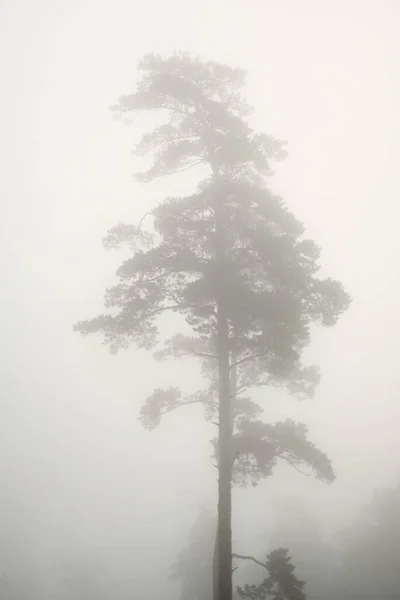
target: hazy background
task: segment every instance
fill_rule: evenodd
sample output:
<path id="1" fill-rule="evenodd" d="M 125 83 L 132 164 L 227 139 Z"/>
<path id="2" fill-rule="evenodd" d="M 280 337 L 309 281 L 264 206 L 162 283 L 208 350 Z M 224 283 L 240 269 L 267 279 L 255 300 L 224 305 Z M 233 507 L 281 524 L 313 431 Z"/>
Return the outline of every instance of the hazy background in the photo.
<path id="1" fill-rule="evenodd" d="M 309 423 L 312 437 L 332 457 L 339 478 L 331 488 L 286 469 L 256 490 L 235 493 L 235 538 L 247 552 L 262 523 L 269 521 L 268 497 L 295 493 L 304 497 L 330 532 L 352 520 L 359 504 L 367 501 L 373 488 L 396 481 L 400 460 L 399 409 L 400 263 L 399 227 L 400 153 L 400 3 L 395 1 L 248 0 L 158 1 L 35 0 L 0 0 L 0 109 L 1 288 L 0 521 L 0 571 L 34 573 L 46 582 L 64 555 L 98 551 L 116 578 L 131 577 L 149 598 L 161 591 L 174 597 L 174 585 L 164 581 L 200 505 L 215 501 L 215 471 L 207 460 L 212 429 L 189 410 L 169 417 L 155 433 L 144 432 L 136 418 L 142 401 L 155 385 L 181 385 L 189 390 L 198 376 L 196 366 L 154 364 L 150 356 L 133 349 L 112 357 L 98 339 L 83 339 L 71 331 L 74 322 L 101 312 L 103 289 L 112 282 L 120 256 L 102 251 L 101 236 L 120 220 L 134 220 L 167 194 L 184 192 L 196 185 L 193 176 L 158 182 L 144 188 L 133 182 L 130 151 L 137 137 L 134 128 L 114 123 L 108 106 L 134 88 L 136 63 L 145 52 L 179 49 L 244 68 L 249 72 L 247 98 L 256 106 L 255 126 L 289 141 L 289 158 L 280 165 L 270 186 L 281 194 L 323 249 L 322 262 L 329 274 L 342 280 L 355 301 L 336 329 L 319 332 L 308 354 L 322 367 L 323 379 L 314 402 L 299 404 L 273 392 L 265 395 L 267 416 L 292 415 Z"/>

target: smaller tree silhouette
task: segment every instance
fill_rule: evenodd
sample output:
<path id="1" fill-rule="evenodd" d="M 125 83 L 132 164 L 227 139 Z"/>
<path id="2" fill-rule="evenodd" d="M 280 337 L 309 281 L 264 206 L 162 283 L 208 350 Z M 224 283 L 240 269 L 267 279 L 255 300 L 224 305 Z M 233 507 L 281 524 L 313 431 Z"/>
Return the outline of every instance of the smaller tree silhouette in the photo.
<path id="1" fill-rule="evenodd" d="M 181 589 L 180 600 L 209 600 L 212 594 L 213 553 L 216 527 L 216 519 L 212 512 L 206 508 L 202 507 L 198 516 L 189 534 L 188 543 L 178 555 L 176 560 L 172 567 L 171 573 L 171 577 L 180 581 Z"/>
<path id="2" fill-rule="evenodd" d="M 187 544 L 178 555 L 172 569 L 172 578 L 180 580 L 181 585 L 180 600 L 209 600 L 212 592 L 213 549 L 216 523 L 216 516 L 209 510 L 203 507 L 190 531 Z M 237 586 L 233 593 L 235 600 L 264 600 L 268 598 L 275 600 L 305 600 L 303 589 L 305 583 L 297 578 L 294 573 L 295 569 L 287 548 L 277 548 L 267 554 L 265 563 L 252 556 L 247 556 L 240 554 L 233 553 L 234 560 L 250 561 L 267 571 L 267 577 L 259 584 L 244 585 L 244 587 Z M 232 571 L 238 570 L 237 565 Z"/>
<path id="3" fill-rule="evenodd" d="M 248 556 L 260 565 L 264 566 L 269 575 L 258 585 L 244 585 L 243 588 L 239 586 L 237 588 L 238 595 L 241 600 L 265 600 L 269 598 L 273 600 L 307 600 L 303 589 L 306 583 L 298 579 L 295 574 L 295 568 L 291 561 L 288 548 L 279 548 L 272 551 L 267 555 L 265 565 Z"/>

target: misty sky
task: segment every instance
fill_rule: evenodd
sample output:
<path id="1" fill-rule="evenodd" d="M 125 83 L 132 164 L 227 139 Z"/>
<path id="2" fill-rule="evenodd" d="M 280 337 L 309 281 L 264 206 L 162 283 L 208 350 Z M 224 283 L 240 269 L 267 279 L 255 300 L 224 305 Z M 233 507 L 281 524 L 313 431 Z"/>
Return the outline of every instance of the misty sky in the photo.
<path id="1" fill-rule="evenodd" d="M 169 567 L 200 504 L 214 501 L 214 471 L 207 461 L 211 430 L 190 411 L 169 417 L 157 432 L 145 433 L 136 419 L 141 403 L 154 386 L 179 385 L 191 392 L 198 373 L 196 365 L 154 365 L 151 356 L 133 349 L 112 357 L 98 339 L 83 339 L 71 331 L 74 322 L 100 313 L 104 288 L 110 284 L 121 256 L 102 251 L 101 238 L 116 222 L 134 220 L 166 195 L 191 191 L 196 183 L 194 175 L 156 182 L 144 188 L 132 180 L 134 165 L 130 153 L 137 137 L 133 126 L 114 123 L 108 107 L 134 88 L 136 63 L 145 52 L 180 49 L 248 70 L 247 98 L 255 107 L 254 126 L 288 141 L 289 158 L 279 166 L 270 186 L 284 197 L 293 213 L 305 222 L 307 233 L 322 246 L 323 271 L 343 281 L 354 303 L 335 329 L 319 331 L 307 355 L 321 366 L 323 378 L 314 401 L 302 405 L 275 392 L 264 393 L 267 416 L 292 415 L 309 423 L 312 437 L 331 455 L 339 478 L 331 488 L 285 470 L 256 490 L 236 495 L 235 524 L 247 539 L 268 520 L 264 505 L 269 494 L 300 492 L 322 517 L 335 509 L 338 523 L 377 486 L 396 479 L 400 446 L 399 426 L 400 246 L 398 242 L 400 174 L 400 3 L 393 1 L 252 0 L 150 1 L 40 0 L 0 0 L 0 70 L 2 77 L 0 104 L 0 196 L 3 210 L 0 225 L 2 291 L 0 299 L 2 315 L 0 432 L 1 518 L 15 548 L 54 548 L 81 543 L 129 548 L 144 582 L 150 559 Z M 37 553 L 37 559 L 45 570 L 49 555 Z M 251 506 L 252 519 L 243 518 Z"/>

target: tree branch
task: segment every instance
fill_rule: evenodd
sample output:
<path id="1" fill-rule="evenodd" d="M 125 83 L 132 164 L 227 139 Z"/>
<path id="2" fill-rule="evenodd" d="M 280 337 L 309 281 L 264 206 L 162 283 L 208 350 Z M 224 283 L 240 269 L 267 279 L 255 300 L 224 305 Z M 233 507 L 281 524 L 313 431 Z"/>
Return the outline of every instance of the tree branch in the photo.
<path id="1" fill-rule="evenodd" d="M 304 472 L 293 463 L 288 457 L 281 455 L 280 454 L 280 458 L 281 458 L 287 462 L 301 474 L 305 476 L 311 476 L 311 474 L 310 473 L 306 473 Z"/>
<path id="2" fill-rule="evenodd" d="M 142 225 L 147 216 L 149 216 L 153 213 L 149 211 L 149 212 L 144 213 L 144 214 L 141 218 L 139 222 L 138 228 L 141 230 Z"/>
<path id="3" fill-rule="evenodd" d="M 209 354 L 207 353 L 197 352 L 190 348 L 190 351 L 192 355 L 203 358 L 217 359 L 219 357 L 216 355 Z"/>
<path id="4" fill-rule="evenodd" d="M 266 569 L 267 569 L 267 567 L 265 563 L 263 563 L 252 556 L 248 555 L 242 555 L 234 553 L 232 553 L 232 558 L 234 558 L 244 560 L 250 560 L 254 562 L 256 564 Z"/>
<path id="5" fill-rule="evenodd" d="M 238 396 L 247 390 L 248 385 L 246 384 L 247 385 L 243 385 L 237 388 L 235 393 L 230 395 L 230 398 L 234 398 Z"/>
<path id="6" fill-rule="evenodd" d="M 160 415 L 163 415 L 173 411 L 174 410 L 181 407 L 200 403 L 203 403 L 203 399 L 193 399 L 191 400 L 183 401 L 173 406 L 165 408 L 165 409 L 160 411 Z"/>
<path id="7" fill-rule="evenodd" d="M 266 355 L 264 354 L 260 354 L 262 355 L 256 355 L 248 356 L 244 357 L 231 365 L 230 368 L 231 369 L 240 365 L 246 362 L 259 359 L 265 358 Z"/>
<path id="8" fill-rule="evenodd" d="M 145 177 L 144 182 L 149 183 L 154 179 L 159 179 L 162 177 L 167 177 L 176 173 L 184 172 L 205 162 L 204 158 L 195 161 L 190 164 L 185 166 L 181 168 L 172 168 L 172 170 L 168 170 L 163 173 L 160 173 L 156 175 L 150 175 L 149 179 L 145 176 L 149 174 L 146 172 L 142 173 L 138 173 L 138 178 Z"/>

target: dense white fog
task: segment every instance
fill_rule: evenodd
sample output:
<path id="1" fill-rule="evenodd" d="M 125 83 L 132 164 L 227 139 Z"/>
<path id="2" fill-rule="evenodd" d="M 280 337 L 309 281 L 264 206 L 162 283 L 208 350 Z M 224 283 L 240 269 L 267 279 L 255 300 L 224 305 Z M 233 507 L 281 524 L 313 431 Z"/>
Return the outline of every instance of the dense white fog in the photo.
<path id="1" fill-rule="evenodd" d="M 170 570 L 202 505 L 215 509 L 216 474 L 210 458 L 213 426 L 203 420 L 200 409 L 190 407 L 165 418 L 158 429 L 148 433 L 138 420 L 140 406 L 154 387 L 177 385 L 190 392 L 203 383 L 196 361 L 155 363 L 150 353 L 132 348 L 112 356 L 97 336 L 83 338 L 72 331 L 73 323 L 103 311 L 103 290 L 112 284 L 122 253 L 105 253 L 100 242 L 107 230 L 120 221 L 134 221 L 167 195 L 190 193 L 199 178 L 191 172 L 143 186 L 132 179 L 135 164 L 130 152 L 139 134 L 135 127 L 114 122 L 109 107 L 135 86 L 137 61 L 147 52 L 170 53 L 177 48 L 248 71 L 247 99 L 255 108 L 253 126 L 288 141 L 288 158 L 278 165 L 270 184 L 305 225 L 307 234 L 322 247 L 322 269 L 342 282 L 354 300 L 335 328 L 317 330 L 306 356 L 321 367 L 322 379 L 314 399 L 300 403 L 278 390 L 256 391 L 254 399 L 262 400 L 268 420 L 289 416 L 308 424 L 312 439 L 331 457 L 338 478 L 330 487 L 285 466 L 256 488 L 234 491 L 233 528 L 234 548 L 243 553 L 262 553 L 265 533 L 274 522 L 274 504 L 279 498 L 296 497 L 303 499 L 327 540 L 356 520 L 376 489 L 397 485 L 400 450 L 399 424 L 400 247 L 398 243 L 400 131 L 400 5 L 394 1 L 249 0 L 205 0 L 201 3 L 152 0 L 143 4 L 130 1 L 58 0 L 0 1 L 0 62 L 1 66 L 0 135 L 2 217 L 0 224 L 2 287 L 0 298 L 2 317 L 0 427 L 0 575 L 16 587 L 9 597 L 30 600 L 62 597 L 61 582 L 80 569 L 93 575 L 101 598 L 178 598 L 179 582 L 169 579 Z M 165 322 L 165 333 L 175 332 L 176 322 Z"/>

